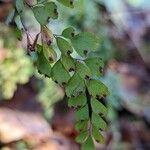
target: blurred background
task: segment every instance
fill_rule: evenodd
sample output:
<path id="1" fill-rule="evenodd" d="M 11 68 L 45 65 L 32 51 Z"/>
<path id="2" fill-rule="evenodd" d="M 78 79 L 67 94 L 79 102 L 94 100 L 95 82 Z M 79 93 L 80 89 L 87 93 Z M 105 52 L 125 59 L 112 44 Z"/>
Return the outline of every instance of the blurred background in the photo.
<path id="1" fill-rule="evenodd" d="M 104 76 L 100 79 L 109 87 L 111 94 L 106 99 L 106 103 L 109 109 L 108 116 L 109 128 L 105 134 L 106 140 L 106 145 L 96 144 L 97 150 L 150 150 L 150 0 L 76 0 L 74 9 L 67 8 L 58 4 L 59 10 L 59 20 L 54 21 L 50 21 L 49 26 L 55 34 L 61 33 L 64 28 L 70 25 L 75 27 L 79 31 L 88 31 L 93 32 L 100 36 L 100 47 L 95 53 L 103 58 L 105 63 Z M 14 24 L 7 25 L 8 21 L 8 17 L 13 7 L 13 0 L 0 0 L 0 150 L 79 150 L 80 146 L 74 142 L 75 136 L 78 134 L 74 127 L 74 110 L 67 108 L 67 100 L 62 89 L 49 79 L 44 77 L 37 73 L 33 61 L 26 53 L 26 38 L 23 36 L 22 42 L 18 42 Z M 33 37 L 38 31 L 39 27 L 30 10 L 27 7 L 23 19 L 28 30 Z M 30 2 L 36 2 L 31 0 Z"/>

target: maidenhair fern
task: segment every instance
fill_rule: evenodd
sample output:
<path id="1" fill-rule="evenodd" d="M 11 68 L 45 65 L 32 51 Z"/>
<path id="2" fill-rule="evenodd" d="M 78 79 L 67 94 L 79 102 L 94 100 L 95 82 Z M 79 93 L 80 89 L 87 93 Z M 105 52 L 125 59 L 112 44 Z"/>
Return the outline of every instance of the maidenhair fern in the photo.
<path id="1" fill-rule="evenodd" d="M 100 81 L 98 79 L 102 74 L 103 69 L 104 65 L 102 60 L 98 57 L 93 57 L 88 54 L 95 51 L 99 45 L 99 38 L 92 33 L 84 32 L 80 33 L 76 33 L 75 29 L 72 27 L 65 28 L 60 35 L 56 35 L 49 29 L 47 25 L 50 19 L 57 19 L 58 17 L 57 3 L 61 3 L 63 5 L 67 7 L 74 8 L 74 0 L 56 0 L 56 2 L 52 1 L 42 0 L 37 0 L 36 4 L 28 3 L 31 1 L 23 0 L 16 0 L 15 7 L 14 19 L 18 28 L 17 31 L 21 33 L 23 29 L 27 36 L 27 43 L 28 53 L 33 57 L 34 55 L 34 62 L 37 68 L 39 73 L 44 75 L 47 77 L 52 78 L 52 80 L 64 88 L 66 94 L 68 98 L 68 103 L 69 107 L 73 107 L 77 110 L 75 114 L 76 123 L 75 127 L 79 134 L 76 138 L 76 141 L 82 145 L 81 149 L 86 150 L 95 150 L 94 140 L 100 143 L 104 143 L 104 139 L 101 131 L 105 130 L 107 126 L 106 124 L 105 117 L 107 113 L 107 109 L 103 103 L 103 99 L 109 94 L 107 87 Z M 23 23 L 22 14 L 27 6 L 33 13 L 35 17 L 41 28 L 40 33 L 36 37 L 34 43 L 31 44 L 29 34 Z M 56 43 L 61 54 L 58 58 L 54 45 Z M 75 58 L 73 54 L 75 52 L 77 53 L 80 59 Z M 37 42 L 40 36 L 41 42 Z"/>

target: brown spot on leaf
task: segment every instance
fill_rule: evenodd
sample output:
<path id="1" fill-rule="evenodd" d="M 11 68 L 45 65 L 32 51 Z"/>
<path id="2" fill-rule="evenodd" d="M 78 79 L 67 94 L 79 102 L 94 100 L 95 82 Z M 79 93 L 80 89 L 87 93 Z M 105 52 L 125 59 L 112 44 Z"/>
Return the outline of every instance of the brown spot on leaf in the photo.
<path id="1" fill-rule="evenodd" d="M 104 117 L 104 114 L 100 113 L 98 115 L 102 117 Z"/>
<path id="2" fill-rule="evenodd" d="M 71 68 L 70 67 L 69 72 L 75 71 L 73 68 Z"/>
<path id="3" fill-rule="evenodd" d="M 100 96 L 98 95 L 96 95 L 96 99 L 99 100 L 100 98 Z"/>
<path id="4" fill-rule="evenodd" d="M 37 71 L 39 72 L 37 73 L 42 74 L 40 70 Z"/>
<path id="5" fill-rule="evenodd" d="M 45 74 L 45 78 L 48 78 L 49 76 Z"/>
<path id="6" fill-rule="evenodd" d="M 54 82 L 57 84 L 59 83 L 55 80 Z"/>
<path id="7" fill-rule="evenodd" d="M 48 17 L 47 20 L 48 23 L 49 21 L 50 17 Z"/>
<path id="8" fill-rule="evenodd" d="M 73 5 L 73 1 L 70 1 L 70 5 Z"/>
<path id="9" fill-rule="evenodd" d="M 71 53 L 70 49 L 69 51 L 68 49 L 67 54 L 70 55 Z"/>
<path id="10" fill-rule="evenodd" d="M 52 41 L 50 40 L 49 41 L 48 39 L 47 44 L 49 47 L 52 43 Z"/>
<path id="11" fill-rule="evenodd" d="M 83 93 L 81 90 L 79 93 L 79 95 Z"/>
<path id="12" fill-rule="evenodd" d="M 103 119 L 107 124 L 108 122 L 104 116 L 101 116 L 102 120 Z"/>
<path id="13" fill-rule="evenodd" d="M 97 143 L 101 142 L 99 141 L 101 140 L 96 140 Z"/>
<path id="14" fill-rule="evenodd" d="M 101 73 L 103 72 L 103 68 L 101 67 L 99 67 L 100 74 Z"/>
<path id="15" fill-rule="evenodd" d="M 73 37 L 76 35 L 72 32 L 71 35 Z"/>
<path id="16" fill-rule="evenodd" d="M 62 82 L 62 85 L 65 86 L 66 84 L 66 82 Z"/>
<path id="17" fill-rule="evenodd" d="M 53 58 L 51 57 L 49 57 L 49 61 L 52 62 L 53 60 Z"/>
<path id="18" fill-rule="evenodd" d="M 84 55 L 87 55 L 88 51 L 86 50 L 84 50 Z"/>
<path id="19" fill-rule="evenodd" d="M 85 77 L 86 80 L 89 80 L 90 78 L 87 74 Z"/>
<path id="20" fill-rule="evenodd" d="M 55 15 L 56 14 L 58 13 L 56 7 L 54 10 Z"/>

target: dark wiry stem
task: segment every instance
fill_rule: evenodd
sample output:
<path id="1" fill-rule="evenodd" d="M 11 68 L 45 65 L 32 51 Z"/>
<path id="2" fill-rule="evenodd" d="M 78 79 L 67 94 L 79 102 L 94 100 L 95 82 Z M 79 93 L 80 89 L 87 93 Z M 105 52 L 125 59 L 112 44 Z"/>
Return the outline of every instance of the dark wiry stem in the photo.
<path id="1" fill-rule="evenodd" d="M 86 90 L 86 94 L 88 107 L 89 111 L 89 116 L 91 120 L 92 112 L 91 101 L 91 97 L 87 89 Z"/>

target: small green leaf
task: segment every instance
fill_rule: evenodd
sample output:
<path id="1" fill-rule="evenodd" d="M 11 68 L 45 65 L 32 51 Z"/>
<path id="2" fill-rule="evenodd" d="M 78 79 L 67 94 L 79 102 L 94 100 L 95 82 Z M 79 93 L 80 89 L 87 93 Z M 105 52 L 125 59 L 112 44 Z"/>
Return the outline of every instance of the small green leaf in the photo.
<path id="1" fill-rule="evenodd" d="M 19 30 L 23 30 L 24 28 L 22 24 L 21 19 L 19 15 L 18 14 L 15 18 L 15 22 L 17 26 L 17 27 Z"/>
<path id="2" fill-rule="evenodd" d="M 89 94 L 93 96 L 93 97 L 97 99 L 103 97 L 104 97 L 109 94 L 109 92 L 107 86 L 102 83 L 102 82 L 98 80 L 92 79 L 93 80 L 89 80 L 87 83 L 87 88 L 89 92 Z"/>
<path id="3" fill-rule="evenodd" d="M 42 50 L 38 53 L 36 54 L 38 54 L 37 67 L 38 70 L 40 74 L 43 74 L 48 77 L 51 77 L 51 66 L 45 57 L 43 53 L 43 50 Z"/>
<path id="4" fill-rule="evenodd" d="M 75 71 L 75 60 L 70 56 L 68 56 L 62 55 L 61 61 L 67 71 L 72 72 L 70 71 Z"/>
<path id="5" fill-rule="evenodd" d="M 95 150 L 95 146 L 93 140 L 91 136 L 89 136 L 86 140 L 84 144 L 82 145 L 81 150 Z"/>
<path id="6" fill-rule="evenodd" d="M 67 56 L 73 52 L 73 49 L 70 43 L 66 40 L 60 37 L 57 37 L 56 39 L 58 47 L 62 53 L 62 54 Z"/>
<path id="7" fill-rule="evenodd" d="M 71 40 L 74 47 L 76 51 L 79 55 L 83 56 L 83 57 L 87 55 L 88 52 L 97 50 L 97 49 L 99 45 L 99 38 L 96 37 L 93 33 L 83 32 L 81 33 L 80 33 L 74 36 Z"/>
<path id="8" fill-rule="evenodd" d="M 42 41 L 43 45 L 50 46 L 52 44 L 54 36 L 53 35 L 52 31 L 46 26 L 41 26 L 41 33 Z"/>
<path id="9" fill-rule="evenodd" d="M 42 25 L 46 25 L 48 22 L 48 20 L 49 18 L 56 19 L 58 18 L 57 7 L 55 3 L 53 2 L 48 2 L 43 4 L 39 4 L 35 6 L 34 6 L 32 10 L 33 10 L 34 15 L 38 22 Z"/>
<path id="10" fill-rule="evenodd" d="M 33 6 L 33 10 L 32 8 L 35 17 L 38 22 L 42 25 L 46 25 L 48 21 L 48 17 L 44 9 L 45 9 L 44 5 L 43 4 L 40 4 L 36 5 L 34 8 Z"/>
<path id="11" fill-rule="evenodd" d="M 97 142 L 103 144 L 105 143 L 105 140 L 103 136 L 100 132 L 98 128 L 94 126 L 92 126 L 92 135 L 96 141 Z"/>
<path id="12" fill-rule="evenodd" d="M 107 108 L 100 102 L 96 99 L 92 99 L 91 102 L 91 104 L 93 112 L 99 115 L 103 114 L 105 116 L 107 113 Z"/>
<path id="13" fill-rule="evenodd" d="M 78 132 L 85 131 L 88 129 L 88 120 L 83 120 L 85 121 L 80 121 L 76 123 L 75 128 Z"/>
<path id="14" fill-rule="evenodd" d="M 68 99 L 68 106 L 71 107 L 78 107 L 85 106 L 87 102 L 86 96 L 83 94 L 80 95 L 76 97 L 72 97 Z"/>
<path id="15" fill-rule="evenodd" d="M 75 29 L 73 27 L 69 27 L 65 29 L 64 29 L 62 33 L 62 36 L 69 39 L 73 38 L 75 35 Z"/>
<path id="16" fill-rule="evenodd" d="M 22 39 L 22 31 L 16 27 L 15 30 L 15 34 L 17 39 L 21 41 Z"/>
<path id="17" fill-rule="evenodd" d="M 68 96 L 69 97 L 73 96 L 77 96 L 81 93 L 85 92 L 85 84 L 83 79 L 76 73 L 71 77 L 71 78 L 68 83 L 65 89 L 67 97 Z"/>
<path id="18" fill-rule="evenodd" d="M 77 143 L 81 143 L 81 144 L 85 142 L 85 141 L 88 137 L 89 135 L 88 131 L 84 131 L 82 132 L 76 137 L 76 141 Z"/>
<path id="19" fill-rule="evenodd" d="M 104 63 L 101 58 L 97 57 L 92 57 L 94 58 L 87 58 L 85 61 L 86 65 L 90 68 L 91 71 L 93 76 L 97 76 L 98 77 L 102 76 L 102 71 L 104 70 L 102 70 L 104 66 Z"/>
<path id="20" fill-rule="evenodd" d="M 53 80 L 61 85 L 63 85 L 67 84 L 68 80 L 69 82 L 70 77 L 69 73 L 68 73 L 62 64 L 60 60 L 58 60 L 54 65 L 51 71 L 51 75 Z"/>
<path id="21" fill-rule="evenodd" d="M 79 108 L 79 109 L 75 114 L 75 119 L 78 123 L 78 121 L 83 121 L 89 119 L 89 112 L 88 105 L 85 106 L 81 108 Z"/>
<path id="22" fill-rule="evenodd" d="M 53 19 L 57 19 L 58 18 L 57 5 L 53 2 L 48 2 L 46 3 L 45 4 L 45 10 L 48 17 Z"/>
<path id="23" fill-rule="evenodd" d="M 92 124 L 99 129 L 105 130 L 107 126 L 106 122 L 98 115 L 94 113 L 92 113 Z"/>
<path id="24" fill-rule="evenodd" d="M 16 0 L 16 8 L 19 14 L 20 13 L 24 10 L 24 0 Z"/>
<path id="25" fill-rule="evenodd" d="M 53 48 L 48 46 L 44 46 L 43 49 L 44 54 L 45 58 L 50 62 L 48 63 L 54 63 L 57 59 L 57 54 Z"/>
<path id="26" fill-rule="evenodd" d="M 85 79 L 89 79 L 91 76 L 91 71 L 90 70 L 85 64 L 78 61 L 76 63 L 76 71 L 80 76 L 81 78 Z"/>
<path id="27" fill-rule="evenodd" d="M 57 58 L 57 54 L 53 48 L 52 48 L 51 44 L 53 41 L 53 35 L 52 31 L 45 26 L 42 26 L 41 28 L 41 32 L 42 42 L 44 54 L 47 59 L 50 63 L 54 63 L 55 62 Z"/>
<path id="28" fill-rule="evenodd" d="M 73 2 L 75 0 L 57 0 L 57 1 L 65 6 L 72 8 L 74 7 Z"/>

